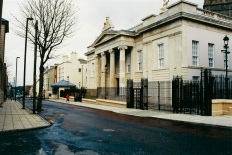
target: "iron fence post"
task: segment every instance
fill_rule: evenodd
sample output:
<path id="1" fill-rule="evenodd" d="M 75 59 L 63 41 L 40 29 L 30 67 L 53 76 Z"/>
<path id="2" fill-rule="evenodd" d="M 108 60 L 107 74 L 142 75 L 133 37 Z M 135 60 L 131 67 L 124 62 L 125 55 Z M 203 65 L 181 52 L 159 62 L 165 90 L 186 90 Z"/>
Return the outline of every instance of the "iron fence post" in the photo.
<path id="1" fill-rule="evenodd" d="M 161 107 L 160 102 L 160 82 L 158 80 L 158 104 L 159 112 Z"/>

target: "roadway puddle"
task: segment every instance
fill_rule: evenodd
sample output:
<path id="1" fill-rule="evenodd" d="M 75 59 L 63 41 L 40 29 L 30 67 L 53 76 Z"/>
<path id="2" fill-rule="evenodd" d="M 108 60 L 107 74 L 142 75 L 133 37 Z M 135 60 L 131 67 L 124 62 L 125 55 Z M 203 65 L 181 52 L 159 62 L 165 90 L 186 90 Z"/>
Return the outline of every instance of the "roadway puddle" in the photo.
<path id="1" fill-rule="evenodd" d="M 103 129 L 104 132 L 114 132 L 114 130 L 112 129 Z"/>

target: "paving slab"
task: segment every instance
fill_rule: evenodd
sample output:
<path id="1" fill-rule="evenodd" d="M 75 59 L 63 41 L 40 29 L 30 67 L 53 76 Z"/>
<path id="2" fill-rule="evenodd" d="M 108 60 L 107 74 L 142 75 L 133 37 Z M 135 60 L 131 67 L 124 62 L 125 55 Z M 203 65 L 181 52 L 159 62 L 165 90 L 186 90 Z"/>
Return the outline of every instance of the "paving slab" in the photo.
<path id="1" fill-rule="evenodd" d="M 48 122 L 38 115 L 37 114 L 33 114 L 32 111 L 26 108 L 27 109 L 22 109 L 22 105 L 17 101 L 11 100 L 7 100 L 7 101 L 3 103 L 3 105 L 0 109 L 0 132 L 11 131 L 24 130 L 41 128 L 50 126 L 50 123 Z"/>

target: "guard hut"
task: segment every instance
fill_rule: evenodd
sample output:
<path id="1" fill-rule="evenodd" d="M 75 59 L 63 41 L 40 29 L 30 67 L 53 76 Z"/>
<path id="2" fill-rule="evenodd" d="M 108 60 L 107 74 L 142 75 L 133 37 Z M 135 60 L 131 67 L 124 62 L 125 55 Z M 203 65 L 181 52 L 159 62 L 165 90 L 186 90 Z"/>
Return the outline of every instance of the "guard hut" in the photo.
<path id="1" fill-rule="evenodd" d="M 75 95 L 76 85 L 73 85 L 75 84 L 69 82 L 69 81 L 62 80 L 60 81 L 59 82 L 52 85 L 51 84 L 52 90 L 52 99 L 59 99 L 60 97 L 65 98 L 66 94 L 70 94 L 69 95 L 74 97 L 75 99 Z"/>

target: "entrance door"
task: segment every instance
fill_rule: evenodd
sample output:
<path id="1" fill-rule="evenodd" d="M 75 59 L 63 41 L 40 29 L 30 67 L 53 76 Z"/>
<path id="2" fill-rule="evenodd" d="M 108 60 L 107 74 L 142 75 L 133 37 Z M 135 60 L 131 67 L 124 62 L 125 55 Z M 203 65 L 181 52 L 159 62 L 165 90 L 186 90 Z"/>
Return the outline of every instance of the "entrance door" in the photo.
<path id="1" fill-rule="evenodd" d="M 116 92 L 118 96 L 119 94 L 119 78 L 116 78 L 116 82 L 117 92 Z"/>

